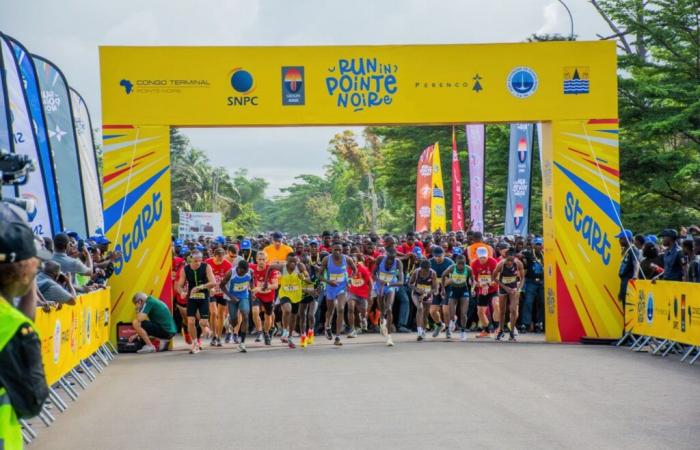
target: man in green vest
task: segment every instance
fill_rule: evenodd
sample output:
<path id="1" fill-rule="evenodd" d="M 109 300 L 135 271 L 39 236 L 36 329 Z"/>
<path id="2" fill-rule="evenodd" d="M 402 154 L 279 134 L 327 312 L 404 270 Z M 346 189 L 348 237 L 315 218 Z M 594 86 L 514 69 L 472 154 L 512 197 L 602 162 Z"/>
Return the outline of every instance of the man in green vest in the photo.
<path id="1" fill-rule="evenodd" d="M 41 346 L 32 319 L 15 308 L 13 300 L 19 298 L 24 311 L 32 313 L 35 307 L 36 291 L 35 277 L 42 260 L 51 260 L 51 255 L 35 237 L 31 229 L 25 222 L 0 219 L 0 450 L 15 450 L 23 448 L 22 429 L 17 419 L 33 417 L 39 413 L 48 393 L 41 356 Z"/>

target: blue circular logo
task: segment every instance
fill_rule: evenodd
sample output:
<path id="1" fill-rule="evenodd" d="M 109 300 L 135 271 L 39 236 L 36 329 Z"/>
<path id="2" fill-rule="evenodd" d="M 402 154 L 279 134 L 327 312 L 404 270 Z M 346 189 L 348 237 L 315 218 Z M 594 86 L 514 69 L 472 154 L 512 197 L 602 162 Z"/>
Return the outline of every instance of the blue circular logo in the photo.
<path id="1" fill-rule="evenodd" d="M 253 90 L 254 86 L 254 81 L 253 77 L 251 73 L 245 70 L 239 68 L 232 71 L 230 82 L 233 89 L 242 94 L 248 94 Z"/>
<path id="2" fill-rule="evenodd" d="M 527 67 L 515 67 L 509 74 L 507 80 L 507 85 L 508 89 L 513 96 L 520 98 L 525 98 L 530 96 L 537 90 L 538 84 L 537 74 L 531 69 Z"/>

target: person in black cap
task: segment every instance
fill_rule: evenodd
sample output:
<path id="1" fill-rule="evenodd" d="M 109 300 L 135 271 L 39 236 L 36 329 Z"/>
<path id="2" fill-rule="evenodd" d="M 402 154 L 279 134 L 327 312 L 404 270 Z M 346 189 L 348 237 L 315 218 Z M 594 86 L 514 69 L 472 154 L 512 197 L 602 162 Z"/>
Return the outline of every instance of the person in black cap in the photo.
<path id="1" fill-rule="evenodd" d="M 33 319 L 36 305 L 36 286 L 35 279 L 41 260 L 49 260 L 52 256 L 43 246 L 43 242 L 34 236 L 30 227 L 23 221 L 0 220 L 0 444 L 4 444 L 4 448 L 22 448 L 22 431 L 18 419 L 32 417 L 39 413 L 48 395 L 41 355 L 41 343 L 34 329 Z M 13 300 L 19 297 L 21 310 L 14 307 Z"/>
<path id="2" fill-rule="evenodd" d="M 663 280 L 676 281 L 682 281 L 685 270 L 683 260 L 683 254 L 680 247 L 677 242 L 678 234 L 675 229 L 664 229 L 659 235 L 662 239 L 662 243 L 666 249 L 663 255 L 664 267 L 664 272 L 662 276 Z"/>

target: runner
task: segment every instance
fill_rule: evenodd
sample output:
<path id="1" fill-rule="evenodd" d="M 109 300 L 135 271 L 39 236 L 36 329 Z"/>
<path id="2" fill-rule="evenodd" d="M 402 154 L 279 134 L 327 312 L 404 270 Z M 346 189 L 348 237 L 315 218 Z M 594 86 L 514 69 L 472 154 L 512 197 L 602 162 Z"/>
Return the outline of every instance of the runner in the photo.
<path id="1" fill-rule="evenodd" d="M 482 331 L 476 336 L 479 338 L 490 337 L 490 332 L 492 331 L 490 322 L 488 318 L 488 308 L 496 294 L 497 290 L 497 285 L 492 276 L 497 265 L 496 260 L 489 256 L 488 249 L 484 246 L 476 248 L 476 255 L 478 259 L 472 262 L 471 266 L 477 285 L 476 289 L 477 295 L 477 309 Z"/>
<path id="2" fill-rule="evenodd" d="M 234 269 L 227 272 L 220 284 L 220 288 L 228 297 L 228 308 L 229 318 L 232 328 L 240 327 L 239 336 L 238 351 L 242 353 L 246 353 L 245 339 L 247 331 L 250 309 L 250 293 L 253 288 L 253 275 L 247 262 L 241 259 L 237 265 L 234 274 Z"/>
<path id="3" fill-rule="evenodd" d="M 308 345 L 313 345 L 315 338 L 315 317 L 317 305 L 317 301 L 320 291 L 320 281 L 318 276 L 319 270 L 316 266 L 311 264 L 309 255 L 302 255 L 302 263 L 307 267 L 309 275 L 309 280 L 304 284 L 302 300 L 299 309 L 299 326 L 301 333 L 301 345 L 303 349 Z"/>
<path id="4" fill-rule="evenodd" d="M 397 250 L 391 246 L 386 251 L 385 256 L 379 259 L 374 270 L 374 279 L 375 281 L 373 293 L 377 300 L 381 313 L 380 331 L 382 335 L 387 337 L 386 346 L 394 346 L 391 334 L 391 328 L 393 321 L 392 311 L 395 295 L 398 288 L 403 284 L 404 280 L 403 267 L 401 261 L 397 259 Z"/>
<path id="5" fill-rule="evenodd" d="M 466 263 L 466 258 L 459 247 L 454 247 L 457 254 L 454 265 L 450 266 L 443 275 L 442 280 L 443 285 L 449 289 L 448 299 L 449 297 L 448 316 L 452 319 L 448 328 L 453 328 L 456 315 L 457 307 L 459 307 L 459 321 L 461 333 L 459 338 L 463 342 L 467 340 L 467 316 L 472 287 L 474 282 L 471 268 Z"/>
<path id="6" fill-rule="evenodd" d="M 187 298 L 187 306 L 186 311 L 188 330 L 191 337 L 197 336 L 196 332 L 195 319 L 199 313 L 200 326 L 204 335 L 210 334 L 209 325 L 209 290 L 217 285 L 211 267 L 202 261 L 202 253 L 197 250 L 190 254 L 190 262 L 183 269 L 177 283 L 177 289 L 180 293 L 182 297 Z M 190 352 L 192 354 L 199 353 L 202 349 L 201 338 L 194 339 L 193 337 Z M 188 288 L 185 288 L 186 281 Z"/>
<path id="7" fill-rule="evenodd" d="M 507 299 L 509 303 L 510 323 L 508 330 L 510 337 L 510 341 L 516 340 L 515 333 L 515 328 L 517 323 L 520 303 L 520 293 L 523 287 L 525 280 L 525 271 L 522 262 L 515 257 L 515 249 L 509 249 L 504 259 L 499 262 L 494 270 L 493 277 L 498 281 L 499 288 L 498 296 L 500 305 L 499 325 L 497 329 L 497 340 L 501 340 L 504 336 L 506 303 Z"/>
<path id="8" fill-rule="evenodd" d="M 282 312 L 282 325 L 283 329 L 281 339 L 282 343 L 287 343 L 290 349 L 297 348 L 293 341 L 293 332 L 296 321 L 296 316 L 298 312 L 303 293 L 304 281 L 308 280 L 309 276 L 304 265 L 298 262 L 298 258 L 294 253 L 290 253 L 287 257 L 287 262 L 283 265 L 274 264 L 269 266 L 269 270 L 281 271 L 279 294 L 279 300 Z"/>
<path id="9" fill-rule="evenodd" d="M 271 264 L 284 264 L 289 253 L 293 253 L 293 248 L 287 245 L 282 242 L 283 237 L 280 232 L 273 232 L 272 235 L 272 244 L 266 246 L 263 250 L 267 255 L 268 262 Z"/>
<path id="10" fill-rule="evenodd" d="M 439 285 L 437 294 L 433 295 L 432 303 L 430 307 L 430 315 L 435 323 L 433 334 L 434 338 L 438 337 L 440 333 L 446 329 L 445 320 L 449 319 L 449 315 L 445 314 L 441 318 L 441 311 L 449 312 L 449 299 L 442 284 L 442 278 L 447 269 L 454 264 L 453 260 L 445 257 L 444 251 L 442 247 L 436 246 L 432 248 L 432 257 L 430 260 L 431 267 L 435 272 L 438 278 Z M 453 330 L 447 329 L 446 338 L 451 338 L 451 334 Z"/>
<path id="11" fill-rule="evenodd" d="M 433 295 L 437 294 L 439 286 L 437 274 L 431 267 L 430 261 L 426 259 L 422 259 L 419 264 L 419 268 L 412 272 L 409 281 L 409 286 L 412 291 L 412 299 L 413 303 L 416 308 L 417 341 L 421 341 L 425 339 L 425 329 L 423 326 L 425 322 L 425 313 L 430 307 Z"/>
<path id="12" fill-rule="evenodd" d="M 273 310 L 275 298 L 275 292 L 278 287 L 279 272 L 270 269 L 267 263 L 267 254 L 263 251 L 259 251 L 256 256 L 257 264 L 253 267 L 254 285 L 253 291 L 254 297 L 252 304 L 252 310 L 253 318 L 256 328 L 256 342 L 260 342 L 261 338 L 264 338 L 265 345 L 271 345 L 271 340 L 270 331 L 273 321 Z M 264 314 L 264 323 L 261 324 L 260 313 L 262 307 Z"/>
<path id="13" fill-rule="evenodd" d="M 182 333 L 186 343 L 191 346 L 192 340 L 189 334 L 187 323 L 187 298 L 182 296 L 176 285 L 178 278 L 186 262 L 184 258 L 176 255 L 174 247 L 173 252 L 173 256 L 171 277 L 174 294 L 174 303 L 176 308 L 180 315 L 181 319 Z M 180 251 L 183 256 L 186 255 L 186 249 L 182 248 Z"/>
<path id="14" fill-rule="evenodd" d="M 214 250 L 214 257 L 205 260 L 205 263 L 211 267 L 213 271 L 216 284 L 210 291 L 210 316 L 214 335 L 211 341 L 211 346 L 222 347 L 221 336 L 224 325 L 224 321 L 228 312 L 227 301 L 224 297 L 224 292 L 218 287 L 226 274 L 231 271 L 233 267 L 232 263 L 225 259 L 226 251 L 223 247 L 219 247 Z"/>
<path id="15" fill-rule="evenodd" d="M 356 261 L 357 269 L 354 274 L 350 279 L 349 291 L 350 295 L 348 305 L 348 314 L 349 324 L 351 331 L 347 338 L 357 338 L 357 329 L 355 319 L 356 311 L 359 319 L 361 329 L 364 323 L 366 331 L 366 318 L 370 288 L 372 284 L 372 279 L 370 271 L 365 265 L 359 247 L 353 246 L 351 249 L 351 256 Z"/>
<path id="16" fill-rule="evenodd" d="M 342 253 L 342 246 L 340 242 L 335 242 L 332 246 L 332 253 L 322 260 L 321 275 L 321 280 L 326 283 L 325 294 L 326 308 L 325 327 L 327 339 L 332 340 L 333 336 L 331 328 L 331 323 L 334 311 L 337 313 L 336 321 L 335 346 L 341 346 L 340 334 L 343 328 L 343 323 L 344 311 L 347 295 L 348 265 L 353 275 L 356 270 L 356 266 L 353 260 Z"/>

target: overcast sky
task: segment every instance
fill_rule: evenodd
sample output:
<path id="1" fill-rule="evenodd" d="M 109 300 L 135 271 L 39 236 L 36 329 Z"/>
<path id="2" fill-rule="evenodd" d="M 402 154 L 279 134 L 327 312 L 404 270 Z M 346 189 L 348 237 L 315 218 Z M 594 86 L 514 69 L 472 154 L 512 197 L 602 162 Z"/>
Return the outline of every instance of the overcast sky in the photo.
<path id="1" fill-rule="evenodd" d="M 566 10 L 555 0 L 360 0 L 342 1 L 320 0 L 196 0 L 121 0 L 117 1 L 75 0 L 0 0 L 0 31 L 18 39 L 32 52 L 52 60 L 63 70 L 70 84 L 84 96 L 90 108 L 95 126 L 101 125 L 98 55 L 98 45 L 332 45 L 355 44 L 412 44 L 520 42 L 533 33 L 568 33 L 570 24 Z M 190 129 L 185 131 L 195 146 L 204 150 L 215 164 L 232 169 L 247 168 L 252 175 L 263 177 L 271 184 L 267 195 L 275 195 L 280 187 L 290 184 L 295 176 L 302 173 L 322 174 L 327 158 L 326 150 L 329 139 L 341 128 L 208 129 Z M 575 31 L 580 40 L 596 39 L 596 33 L 609 33 L 606 25 L 587 0 L 565 0 L 574 15 Z"/>

